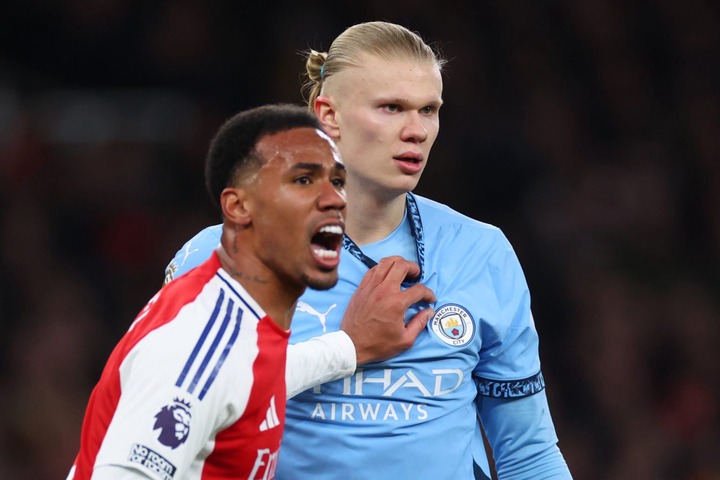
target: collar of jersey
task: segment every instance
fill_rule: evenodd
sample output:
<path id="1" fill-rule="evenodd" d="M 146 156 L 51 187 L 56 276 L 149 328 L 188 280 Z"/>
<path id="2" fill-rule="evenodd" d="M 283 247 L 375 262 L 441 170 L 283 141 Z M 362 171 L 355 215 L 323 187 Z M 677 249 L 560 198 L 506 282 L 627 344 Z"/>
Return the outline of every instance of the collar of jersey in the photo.
<path id="1" fill-rule="evenodd" d="M 415 278 L 406 278 L 402 285 L 406 287 L 422 281 L 424 272 L 424 239 L 422 222 L 415 196 L 408 192 L 406 195 L 406 202 L 407 220 L 410 224 L 410 228 L 412 236 L 415 242 L 417 258 L 420 269 L 420 274 Z M 369 269 L 377 265 L 376 261 L 364 254 L 361 249 L 349 236 L 345 235 L 343 241 L 343 248 L 360 261 Z"/>

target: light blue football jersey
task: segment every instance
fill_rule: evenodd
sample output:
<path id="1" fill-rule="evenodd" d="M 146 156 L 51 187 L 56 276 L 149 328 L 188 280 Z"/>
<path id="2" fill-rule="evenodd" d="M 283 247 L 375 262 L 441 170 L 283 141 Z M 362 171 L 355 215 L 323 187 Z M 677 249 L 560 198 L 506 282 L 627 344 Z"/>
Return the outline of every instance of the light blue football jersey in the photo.
<path id="1" fill-rule="evenodd" d="M 421 281 L 436 294 L 435 313 L 411 349 L 389 360 L 359 366 L 354 375 L 312 388 L 288 400 L 285 430 L 276 478 L 280 480 L 310 479 L 377 480 L 424 479 L 473 479 L 473 457 L 487 475 L 489 471 L 478 423 L 478 406 L 487 401 L 537 396 L 539 408 L 519 413 L 544 419 L 540 422 L 528 422 L 547 443 L 557 442 L 546 403 L 538 353 L 538 339 L 530 309 L 530 297 L 523 272 L 513 249 L 500 229 L 465 216 L 444 205 L 409 193 L 405 219 L 391 235 L 379 242 L 358 248 L 347 237 L 341 256 L 338 285 L 327 291 L 307 290 L 300 299 L 292 323 L 291 344 L 338 330 L 348 302 L 374 260 L 397 254 L 421 264 Z M 206 258 L 219 243 L 221 225 L 206 228 L 183 247 L 167 268 L 168 275 L 180 275 Z M 553 453 L 557 471 L 567 471 L 559 450 Z M 506 439 L 495 446 L 496 459 L 511 444 Z M 535 436 L 523 432 L 515 441 L 534 443 Z M 406 321 L 425 306 L 416 305 L 407 310 Z M 535 478 L 528 470 L 517 478 Z M 567 472 L 551 478 L 571 478 Z"/>

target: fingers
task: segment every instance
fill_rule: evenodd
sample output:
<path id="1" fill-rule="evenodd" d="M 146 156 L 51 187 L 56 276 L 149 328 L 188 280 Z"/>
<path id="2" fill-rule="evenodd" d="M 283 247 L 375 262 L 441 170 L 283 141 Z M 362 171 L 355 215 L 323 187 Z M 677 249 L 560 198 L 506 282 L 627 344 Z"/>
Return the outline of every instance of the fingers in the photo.
<path id="1" fill-rule="evenodd" d="M 407 260 L 399 256 L 390 256 L 383 259 L 365 275 L 361 284 L 366 282 L 373 285 L 378 285 L 384 282 L 388 282 L 399 286 L 402 281 L 407 277 L 417 277 L 420 273 L 420 268 L 418 264 Z"/>
<path id="2" fill-rule="evenodd" d="M 358 364 L 390 358 L 411 347 L 419 334 L 423 331 L 434 312 L 428 305 L 436 302 L 435 294 L 424 284 L 416 284 L 404 290 L 402 283 L 408 275 L 417 277 L 421 271 L 417 264 L 394 255 L 383 259 L 366 273 L 357 289 L 352 296 L 343 316 L 341 327 L 349 336 L 355 345 Z M 405 319 L 409 308 L 417 304 L 418 310 L 406 324 Z"/>
<path id="3" fill-rule="evenodd" d="M 392 283 L 396 283 L 398 284 L 404 281 L 406 277 L 417 277 L 420 273 L 420 268 L 418 264 L 398 256 L 393 256 L 382 259 L 381 262 L 386 261 L 391 263 L 390 269 L 386 276 L 386 280 Z"/>
<path id="4" fill-rule="evenodd" d="M 402 292 L 403 303 L 408 307 L 413 304 L 422 301 L 426 303 L 433 303 L 437 300 L 433 291 L 423 284 L 415 284 Z"/>
<path id="5" fill-rule="evenodd" d="M 363 278 L 357 290 L 370 288 L 374 290 L 378 288 L 388 289 L 397 292 L 401 291 L 401 284 L 408 276 L 415 277 L 420 274 L 420 268 L 418 264 L 407 260 L 399 256 L 384 257 L 376 266 L 369 270 Z M 422 301 L 426 303 L 431 303 L 435 302 L 435 295 L 430 289 L 421 284 L 416 284 L 399 293 L 401 301 L 405 308 L 417 302 Z"/>
<path id="6" fill-rule="evenodd" d="M 388 258 L 384 258 L 364 275 L 358 288 L 359 289 L 370 286 L 374 287 L 383 282 L 387 276 L 388 273 L 395 263 L 389 256 Z"/>

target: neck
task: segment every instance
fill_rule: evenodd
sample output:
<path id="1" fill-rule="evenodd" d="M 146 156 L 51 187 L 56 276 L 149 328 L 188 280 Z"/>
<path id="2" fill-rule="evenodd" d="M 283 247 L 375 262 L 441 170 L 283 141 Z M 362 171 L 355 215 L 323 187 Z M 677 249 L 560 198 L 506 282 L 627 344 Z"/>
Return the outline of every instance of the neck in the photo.
<path id="1" fill-rule="evenodd" d="M 226 239 L 224 235 L 222 245 L 218 247 L 217 252 L 224 270 L 244 288 L 276 324 L 285 330 L 289 330 L 298 298 L 304 291 L 304 287 L 296 288 L 281 280 L 268 269 L 262 267 L 262 263 L 257 259 L 248 255 L 246 250 L 244 255 L 232 255 L 233 248 L 225 249 Z M 238 251 L 242 252 L 242 246 Z"/>
<path id="2" fill-rule="evenodd" d="M 365 245 L 379 241 L 385 238 L 400 225 L 404 216 L 406 195 L 400 195 L 388 200 L 381 201 L 371 196 L 363 195 L 353 195 L 351 199 L 348 191 L 348 211 L 346 225 L 346 231 L 349 237 L 359 246 Z"/>

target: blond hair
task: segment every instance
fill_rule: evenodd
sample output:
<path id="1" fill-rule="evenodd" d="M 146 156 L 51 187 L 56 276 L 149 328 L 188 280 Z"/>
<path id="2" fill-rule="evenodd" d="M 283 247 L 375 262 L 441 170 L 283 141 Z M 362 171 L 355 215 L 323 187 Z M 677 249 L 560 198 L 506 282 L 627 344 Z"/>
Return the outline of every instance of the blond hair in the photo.
<path id="1" fill-rule="evenodd" d="M 316 98 L 320 95 L 324 81 L 334 74 L 352 66 L 359 66 L 364 54 L 370 54 L 386 60 L 407 59 L 423 63 L 427 62 L 434 63 L 441 72 L 446 62 L 437 48 L 429 45 L 416 33 L 400 25 L 382 21 L 375 21 L 356 24 L 348 28 L 335 39 L 327 52 L 321 52 L 311 49 L 305 52 L 306 58 L 306 68 L 305 79 L 301 91 L 311 112 Z"/>

